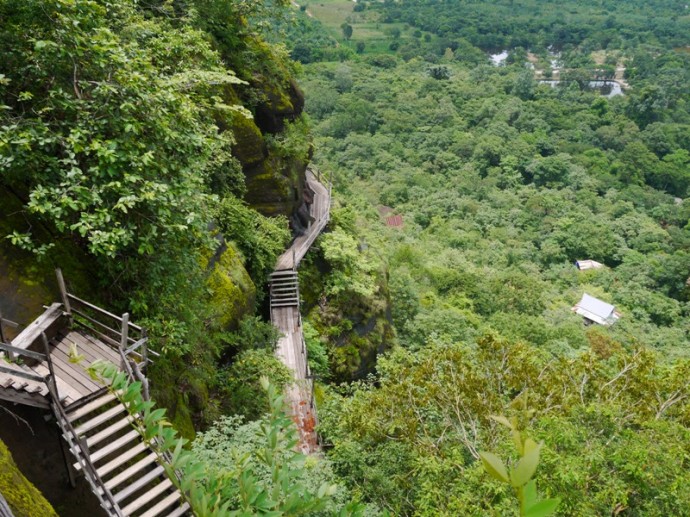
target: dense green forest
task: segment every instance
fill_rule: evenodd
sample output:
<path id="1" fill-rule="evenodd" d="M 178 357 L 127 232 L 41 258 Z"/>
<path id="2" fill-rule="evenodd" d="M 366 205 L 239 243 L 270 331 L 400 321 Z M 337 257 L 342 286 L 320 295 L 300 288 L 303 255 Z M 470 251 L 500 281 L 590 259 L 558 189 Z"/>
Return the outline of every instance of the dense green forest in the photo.
<path id="1" fill-rule="evenodd" d="M 690 515 L 690 143 L 690 15 L 684 2 L 667 0 L 602 1 L 298 1 L 197 0 L 182 2 L 0 0 L 0 271 L 19 278 L 23 289 L 46 282 L 53 265 L 61 265 L 83 296 L 132 315 L 147 328 L 162 358 L 151 368 L 153 395 L 178 433 L 192 441 L 181 456 L 190 499 L 198 515 L 551 515 L 615 515 L 643 516 Z M 293 453 L 295 434 L 278 395 L 292 375 L 272 354 L 278 337 L 266 316 L 266 278 L 294 231 L 308 224 L 301 213 L 305 167 L 309 161 L 334 180 L 331 223 L 299 270 L 307 353 L 315 377 L 323 455 L 308 457 Z M 585 292 L 615 306 L 621 317 L 612 326 L 588 325 L 572 309 Z M 603 95 L 590 81 L 602 79 L 620 86 L 620 95 Z M 596 260 L 602 268 L 579 271 L 577 260 Z M 164 436 L 172 451 L 184 443 Z"/>
<path id="2" fill-rule="evenodd" d="M 321 239 L 321 250 L 304 279 L 322 281 L 311 304 L 312 347 L 326 349 L 327 359 L 315 364 L 332 383 L 323 396 L 321 429 L 337 474 L 366 499 L 401 515 L 507 515 L 517 510 L 512 490 L 487 475 L 478 453 L 491 450 L 504 458 L 515 458 L 509 430 L 490 416 L 505 415 L 517 418 L 519 430 L 544 443 L 536 479 L 544 497 L 559 497 L 559 515 L 684 515 L 688 513 L 687 463 L 688 326 L 690 259 L 690 208 L 686 200 L 690 179 L 689 60 L 685 6 L 669 2 L 584 3 L 512 2 L 365 2 L 354 6 L 336 2 L 310 3 L 289 31 L 292 55 L 304 63 L 302 83 L 315 137 L 315 163 L 335 174 L 338 200 L 331 232 Z M 614 304 L 622 316 L 612 327 L 588 326 L 570 309 L 585 292 Z M 607 65 L 625 87 L 623 95 L 607 97 L 586 86 Z M 539 82 L 552 66 L 566 82 L 556 89 Z M 492 66 L 488 53 L 508 48 L 505 66 Z M 599 260 L 604 268 L 579 272 L 575 260 Z M 388 216 L 402 215 L 403 227 L 387 225 Z M 373 363 L 371 351 L 392 350 Z"/>

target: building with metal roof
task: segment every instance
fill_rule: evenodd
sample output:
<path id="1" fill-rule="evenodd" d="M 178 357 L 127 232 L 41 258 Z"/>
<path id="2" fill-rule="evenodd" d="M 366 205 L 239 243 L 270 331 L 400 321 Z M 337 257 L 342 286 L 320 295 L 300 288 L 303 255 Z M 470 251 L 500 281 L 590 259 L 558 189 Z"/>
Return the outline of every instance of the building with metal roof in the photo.
<path id="1" fill-rule="evenodd" d="M 582 316 L 587 324 L 595 323 L 606 326 L 610 326 L 620 318 L 620 314 L 616 311 L 614 306 L 589 295 L 584 293 L 581 300 L 571 310 Z"/>
<path id="2" fill-rule="evenodd" d="M 603 264 L 593 260 L 580 260 L 575 263 L 579 270 L 597 269 L 605 267 Z"/>

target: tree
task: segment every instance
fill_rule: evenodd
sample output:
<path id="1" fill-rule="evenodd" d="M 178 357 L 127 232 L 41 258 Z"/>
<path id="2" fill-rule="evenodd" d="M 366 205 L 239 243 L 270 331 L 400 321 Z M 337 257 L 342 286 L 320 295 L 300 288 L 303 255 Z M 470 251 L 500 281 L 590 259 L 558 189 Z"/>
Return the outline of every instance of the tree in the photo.
<path id="1" fill-rule="evenodd" d="M 351 38 L 353 34 L 353 28 L 350 24 L 346 23 L 341 24 L 342 33 L 344 38 L 349 41 Z"/>

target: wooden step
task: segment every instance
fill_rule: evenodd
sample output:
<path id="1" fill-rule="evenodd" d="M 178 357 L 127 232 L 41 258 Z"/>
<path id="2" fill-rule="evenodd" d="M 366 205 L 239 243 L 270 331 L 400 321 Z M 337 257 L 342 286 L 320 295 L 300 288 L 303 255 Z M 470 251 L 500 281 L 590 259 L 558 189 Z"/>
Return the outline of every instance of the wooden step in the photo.
<path id="1" fill-rule="evenodd" d="M 2 380 L 0 386 L 4 388 L 6 388 L 13 384 L 15 380 L 15 378 L 13 377 L 7 377 Z M 4 374 L 4 373 L 1 375 L 10 375 L 8 374 Z"/>
<path id="2" fill-rule="evenodd" d="M 24 388 L 30 384 L 25 380 L 19 379 L 18 379 L 14 381 L 14 382 L 11 386 L 11 388 L 16 389 L 14 390 L 20 391 Z"/>
<path id="3" fill-rule="evenodd" d="M 105 457 L 114 452 L 118 449 L 131 442 L 140 436 L 138 432 L 132 429 L 131 431 L 99 450 L 90 454 L 90 460 L 92 464 L 94 464 Z M 81 470 L 81 463 L 77 463 L 73 466 L 77 471 Z"/>
<path id="4" fill-rule="evenodd" d="M 169 495 L 139 517 L 156 517 L 159 515 L 165 510 L 175 503 L 181 501 L 181 494 L 177 490 Z"/>
<path id="5" fill-rule="evenodd" d="M 167 477 L 164 481 L 154 487 L 122 509 L 123 515 L 128 516 L 147 504 L 153 501 L 166 490 L 173 486 L 172 482 Z"/>
<path id="6" fill-rule="evenodd" d="M 112 491 L 114 489 L 122 483 L 142 470 L 146 467 L 156 462 L 157 457 L 156 453 L 152 452 L 151 453 L 105 483 L 106 488 Z"/>
<path id="7" fill-rule="evenodd" d="M 73 423 L 84 416 L 116 399 L 115 395 L 111 393 L 106 393 L 106 394 L 81 407 L 77 409 L 73 412 L 68 412 L 67 415 L 70 422 Z"/>
<path id="8" fill-rule="evenodd" d="M 167 517 L 180 517 L 184 515 L 188 512 L 189 512 L 190 508 L 189 504 L 185 501 L 184 504 L 171 513 L 166 516 Z"/>
<path id="9" fill-rule="evenodd" d="M 141 442 L 135 446 L 116 458 L 105 464 L 97 469 L 97 473 L 101 478 L 103 477 L 117 468 L 125 464 L 125 463 L 148 449 L 146 443 Z"/>
<path id="10" fill-rule="evenodd" d="M 136 430 L 132 429 L 132 430 L 100 449 L 90 454 L 92 463 L 95 463 L 127 444 L 141 437 Z"/>
<path id="11" fill-rule="evenodd" d="M 129 416 L 117 421 L 113 424 L 105 429 L 87 438 L 87 446 L 90 448 L 116 433 L 120 430 L 130 425 L 133 419 Z"/>
<path id="12" fill-rule="evenodd" d="M 297 272 L 295 270 L 291 269 L 285 269 L 283 270 L 277 270 L 271 273 L 270 277 L 293 276 L 297 276 Z"/>
<path id="13" fill-rule="evenodd" d="M 165 472 L 163 466 L 157 466 L 156 468 L 144 475 L 138 478 L 124 488 L 114 496 L 115 501 L 119 504 L 121 501 L 134 494 Z"/>
<path id="14" fill-rule="evenodd" d="M 80 436 L 106 422 L 110 419 L 119 414 L 126 411 L 126 409 L 123 404 L 119 404 L 77 427 L 75 430 L 76 434 Z"/>

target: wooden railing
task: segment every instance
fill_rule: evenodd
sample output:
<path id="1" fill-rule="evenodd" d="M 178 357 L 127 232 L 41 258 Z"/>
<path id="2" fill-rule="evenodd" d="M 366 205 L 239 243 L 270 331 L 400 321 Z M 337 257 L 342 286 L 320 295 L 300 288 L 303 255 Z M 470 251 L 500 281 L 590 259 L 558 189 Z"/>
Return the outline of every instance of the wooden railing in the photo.
<path id="1" fill-rule="evenodd" d="M 147 365 L 153 361 L 151 357 L 159 357 L 159 354 L 148 347 L 148 338 L 145 329 L 129 321 L 129 313 L 119 316 L 86 301 L 67 291 L 65 283 L 59 267 L 56 272 L 65 311 L 73 322 L 87 329 L 96 337 L 120 353 L 123 361 L 122 368 L 135 380 L 140 380 L 136 374 L 136 369 L 145 369 Z"/>
<path id="2" fill-rule="evenodd" d="M 16 347 L 5 343 L 0 342 L 0 350 L 7 352 L 9 356 L 18 357 L 24 357 L 47 364 L 49 374 L 44 376 L 20 369 L 10 368 L 0 365 L 0 372 L 36 382 L 45 383 L 50 397 L 50 403 L 59 425 L 69 445 L 82 467 L 84 473 L 102 507 L 111 515 L 117 517 L 124 517 L 121 512 L 110 491 L 106 488 L 95 467 L 90 460 L 90 456 L 85 445 L 79 437 L 69 421 L 59 395 L 49 347 L 49 343 L 45 333 L 41 333 L 41 339 L 44 349 L 43 353 Z"/>
<path id="3" fill-rule="evenodd" d="M 90 458 L 90 454 L 87 446 L 79 436 L 70 422 L 65 410 L 60 400 L 51 367 L 51 377 L 54 381 L 47 384 L 51 398 L 51 405 L 58 424 L 70 449 L 80 465 L 86 479 L 91 487 L 92 491 L 96 496 L 102 508 L 107 512 L 109 516 L 118 517 L 125 517 L 121 511 L 112 493 L 106 486 L 103 480 L 98 473 L 96 468 Z"/>

